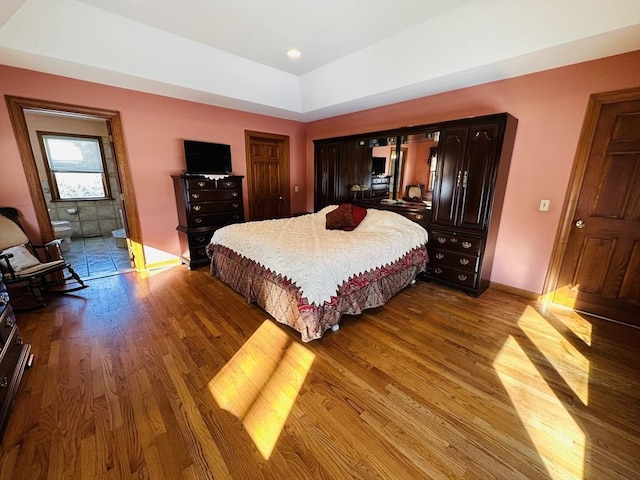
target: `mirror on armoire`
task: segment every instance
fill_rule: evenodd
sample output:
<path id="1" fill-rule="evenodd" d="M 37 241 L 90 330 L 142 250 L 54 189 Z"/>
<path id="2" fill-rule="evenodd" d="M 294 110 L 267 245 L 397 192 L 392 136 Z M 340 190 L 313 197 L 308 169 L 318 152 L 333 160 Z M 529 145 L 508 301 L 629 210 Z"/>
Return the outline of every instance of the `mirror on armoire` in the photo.
<path id="1" fill-rule="evenodd" d="M 439 131 L 425 131 L 408 135 L 371 140 L 372 172 L 372 179 L 387 177 L 389 182 L 389 193 L 388 197 L 389 201 L 423 202 L 430 208 L 432 199 L 437 159 L 437 150 Z"/>

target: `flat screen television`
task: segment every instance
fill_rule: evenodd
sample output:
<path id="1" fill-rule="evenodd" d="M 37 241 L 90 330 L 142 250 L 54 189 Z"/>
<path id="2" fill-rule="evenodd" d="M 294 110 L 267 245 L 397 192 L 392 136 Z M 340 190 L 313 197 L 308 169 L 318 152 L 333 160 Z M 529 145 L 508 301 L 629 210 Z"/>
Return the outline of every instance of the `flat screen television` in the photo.
<path id="1" fill-rule="evenodd" d="M 187 174 L 228 174 L 232 172 L 232 165 L 230 145 L 189 140 L 184 139 L 184 144 L 186 171 Z"/>
<path id="2" fill-rule="evenodd" d="M 372 157 L 372 174 L 375 175 L 384 175 L 386 172 L 386 161 L 387 161 L 386 157 Z"/>

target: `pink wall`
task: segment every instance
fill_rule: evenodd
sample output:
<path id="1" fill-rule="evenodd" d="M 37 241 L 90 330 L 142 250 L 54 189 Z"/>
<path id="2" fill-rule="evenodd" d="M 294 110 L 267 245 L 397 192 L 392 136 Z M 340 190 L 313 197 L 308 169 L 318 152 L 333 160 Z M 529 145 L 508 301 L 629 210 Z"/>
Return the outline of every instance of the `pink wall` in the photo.
<path id="1" fill-rule="evenodd" d="M 240 175 L 245 173 L 244 129 L 289 135 L 291 140 L 291 184 L 292 212 L 311 210 L 313 206 L 313 140 L 317 139 L 506 111 L 520 119 L 500 228 L 492 281 L 535 292 L 541 292 L 549 261 L 589 96 L 595 93 L 640 86 L 640 50 L 632 53 L 441 94 L 306 124 L 246 113 L 24 70 L 0 66 L 0 93 L 120 111 L 142 225 L 143 242 L 150 248 L 176 255 L 179 251 L 176 232 L 177 216 L 170 175 L 183 170 L 182 138 L 228 143 L 232 145 L 234 168 Z M 0 204 L 19 207 L 33 229 L 36 224 L 33 209 L 4 101 L 0 114 Z M 538 212 L 539 199 L 551 199 L 549 212 Z M 295 184 L 301 185 L 300 194 L 292 192 Z"/>
<path id="2" fill-rule="evenodd" d="M 244 130 L 251 130 L 290 136 L 291 178 L 291 207 L 293 212 L 305 211 L 305 125 L 301 123 L 221 108 L 165 97 L 4 66 L 0 66 L 0 94 L 18 96 L 119 111 L 122 118 L 125 140 L 141 222 L 142 235 L 149 263 L 159 262 L 179 253 L 178 235 L 175 229 L 178 223 L 173 185 L 170 176 L 184 170 L 183 138 L 231 144 L 234 172 L 241 175 L 246 175 Z M 19 207 L 32 233 L 38 227 L 6 105 L 3 101 L 0 110 L 0 205 Z M 293 185 L 301 185 L 300 193 L 294 193 Z"/>
<path id="3" fill-rule="evenodd" d="M 640 86 L 640 50 L 631 53 L 454 91 L 307 124 L 307 181 L 310 186 L 313 179 L 313 140 L 413 125 L 433 123 L 440 121 L 508 111 L 519 120 L 491 280 L 495 282 L 530 291 L 540 293 L 544 283 L 587 105 L 591 94 Z M 552 200 L 549 212 L 538 212 L 540 199 Z M 313 191 L 307 189 L 307 205 L 313 205 Z"/>

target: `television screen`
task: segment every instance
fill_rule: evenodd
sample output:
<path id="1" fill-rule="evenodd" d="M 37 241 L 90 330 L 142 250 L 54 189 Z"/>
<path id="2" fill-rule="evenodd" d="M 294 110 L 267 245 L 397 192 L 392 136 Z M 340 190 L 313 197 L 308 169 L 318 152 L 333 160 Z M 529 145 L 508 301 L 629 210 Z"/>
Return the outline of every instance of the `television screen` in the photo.
<path id="1" fill-rule="evenodd" d="M 386 157 L 372 157 L 372 174 L 375 175 L 382 175 L 386 173 Z"/>
<path id="2" fill-rule="evenodd" d="M 232 166 L 230 145 L 189 140 L 184 139 L 184 145 L 186 168 L 186 173 L 191 174 L 228 174 L 232 172 Z"/>

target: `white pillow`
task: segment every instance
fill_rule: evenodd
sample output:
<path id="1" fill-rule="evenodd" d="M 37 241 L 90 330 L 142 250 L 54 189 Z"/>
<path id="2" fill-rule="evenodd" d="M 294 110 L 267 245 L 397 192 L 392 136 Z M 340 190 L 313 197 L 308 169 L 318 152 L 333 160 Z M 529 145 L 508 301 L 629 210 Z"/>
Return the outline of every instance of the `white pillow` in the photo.
<path id="1" fill-rule="evenodd" d="M 23 270 L 37 265 L 42 263 L 23 245 L 8 248 L 0 253 L 3 254 L 13 254 L 13 257 L 8 259 L 15 272 L 19 272 Z"/>

